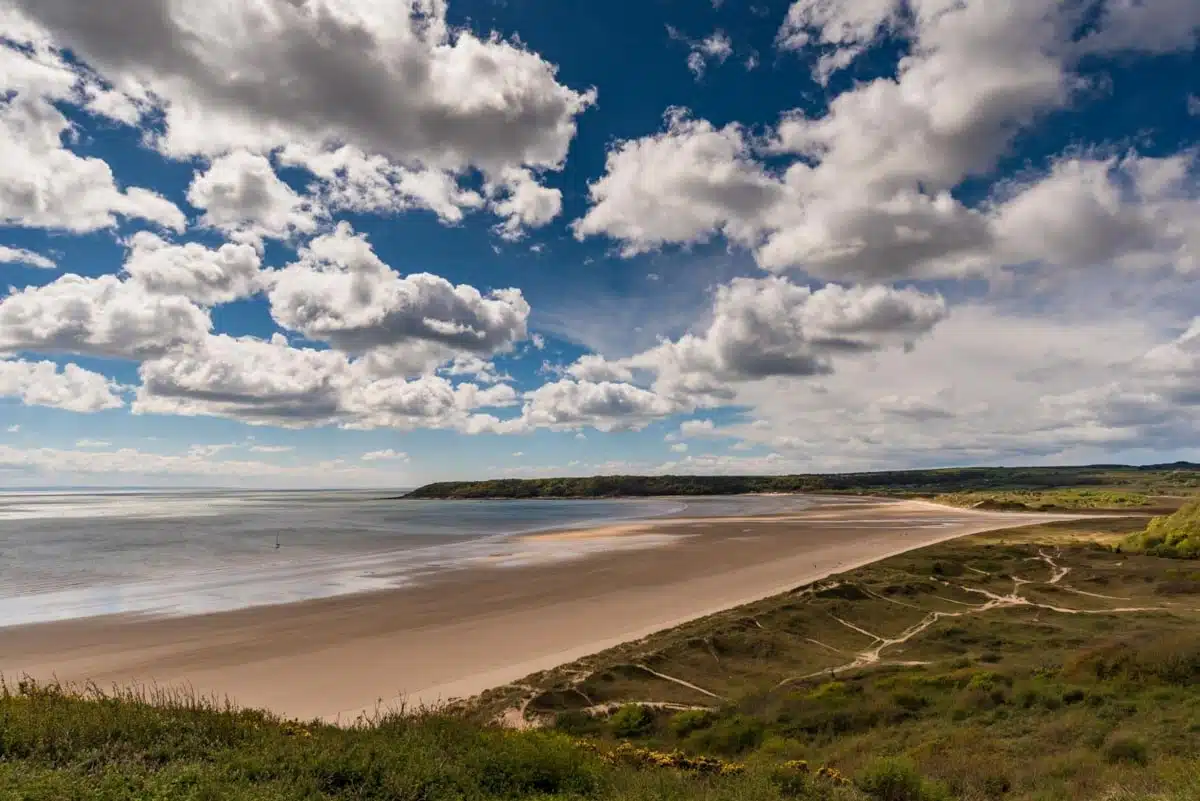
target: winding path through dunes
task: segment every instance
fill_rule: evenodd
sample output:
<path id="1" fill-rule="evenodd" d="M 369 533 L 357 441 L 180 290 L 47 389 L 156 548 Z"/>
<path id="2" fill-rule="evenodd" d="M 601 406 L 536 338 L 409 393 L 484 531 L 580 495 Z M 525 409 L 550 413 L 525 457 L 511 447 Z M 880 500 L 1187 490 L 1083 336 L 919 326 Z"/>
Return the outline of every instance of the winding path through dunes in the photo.
<path id="1" fill-rule="evenodd" d="M 824 498 L 811 509 L 777 516 L 669 519 L 593 529 L 585 536 L 618 538 L 631 533 L 666 535 L 660 548 L 595 553 L 575 561 L 512 567 L 486 565 L 449 572 L 409 588 L 193 617 L 163 618 L 113 617 L 0 629 L 0 672 L 11 679 L 22 674 L 71 682 L 185 684 L 202 693 L 226 696 L 243 705 L 269 708 L 290 716 L 349 721 L 382 705 L 429 704 L 467 696 L 712 613 L 761 599 L 902 552 L 981 531 L 1075 518 L 1066 514 L 1003 513 L 956 509 L 924 502 Z M 990 598 L 980 606 L 1009 602 Z M 876 656 L 889 642 L 879 640 Z"/>
<path id="2" fill-rule="evenodd" d="M 845 664 L 799 676 L 789 677 L 780 682 L 777 687 L 825 675 L 834 675 L 878 664 L 917 665 L 923 662 L 900 661 L 883 663 L 882 651 L 908 642 L 941 620 L 983 613 L 995 609 L 1023 606 L 1045 609 L 1064 614 L 1113 614 L 1162 611 L 1170 611 L 1168 607 L 1120 607 L 1100 609 L 1076 609 L 1036 602 L 1021 595 L 1021 586 L 1036 583 L 1014 576 L 1012 592 L 1002 595 L 983 589 L 969 587 L 934 578 L 939 583 L 965 592 L 979 594 L 988 599 L 979 605 L 969 605 L 961 611 L 949 612 L 936 611 L 930 613 L 918 623 L 908 628 L 895 637 L 888 638 L 879 636 L 840 619 L 837 621 L 875 640 L 874 645 L 856 655 L 853 660 Z M 1083 591 L 1059 585 L 1071 568 L 1058 565 L 1054 558 L 1043 550 L 1039 556 L 1051 567 L 1052 575 L 1046 585 L 1057 585 L 1063 590 L 1102 599 L 1123 600 L 1118 598 Z"/>

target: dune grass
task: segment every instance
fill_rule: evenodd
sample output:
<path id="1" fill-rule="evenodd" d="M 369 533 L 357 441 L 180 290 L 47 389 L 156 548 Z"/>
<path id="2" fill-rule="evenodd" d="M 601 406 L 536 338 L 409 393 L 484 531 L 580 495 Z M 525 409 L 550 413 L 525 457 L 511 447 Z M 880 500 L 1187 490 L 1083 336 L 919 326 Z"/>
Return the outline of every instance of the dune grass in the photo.
<path id="1" fill-rule="evenodd" d="M 835 767 L 872 798 L 1019 799 L 1200 799 L 1200 582 L 1183 576 L 1171 561 L 1148 555 L 1113 554 L 1112 545 L 1145 524 L 1144 518 L 1075 521 L 985 534 L 926 548 L 632 643 L 487 694 L 476 701 L 472 714 L 483 721 L 514 705 L 548 728 L 613 742 L 628 740 L 649 748 L 724 756 L 752 766 L 793 759 Z"/>
<path id="2" fill-rule="evenodd" d="M 865 797 L 836 772 L 785 763 L 750 768 L 727 759 L 704 759 L 625 746 L 612 748 L 555 731 L 515 731 L 479 725 L 459 716 L 429 712 L 387 715 L 346 728 L 286 720 L 182 692 L 131 690 L 109 693 L 22 682 L 0 688 L 0 798 L 27 801 L 143 801 L 147 799 L 188 799 L 192 801 L 278 801 L 300 799 L 372 799 L 436 801 L 455 799 L 641 799 L 731 801 L 773 801 L 784 798 L 860 801 Z"/>

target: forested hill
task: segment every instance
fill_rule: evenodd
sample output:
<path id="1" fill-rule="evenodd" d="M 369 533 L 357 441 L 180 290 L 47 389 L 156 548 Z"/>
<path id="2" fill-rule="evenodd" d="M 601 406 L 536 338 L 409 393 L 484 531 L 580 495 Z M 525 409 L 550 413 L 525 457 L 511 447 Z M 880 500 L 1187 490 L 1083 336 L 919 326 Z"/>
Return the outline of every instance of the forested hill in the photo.
<path id="1" fill-rule="evenodd" d="M 1131 466 L 1099 465 L 1073 467 L 963 468 L 835 474 L 808 474 L 773 476 L 690 476 L 668 475 L 646 476 L 621 475 L 532 479 L 500 479 L 471 482 L 437 482 L 420 487 L 404 497 L 423 499 L 487 499 L 588 498 L 717 495 L 776 492 L 836 492 L 907 495 L 974 491 L 1035 490 L 1062 487 L 1118 487 L 1149 491 L 1200 486 L 1200 465 L 1183 462 L 1166 465 Z"/>

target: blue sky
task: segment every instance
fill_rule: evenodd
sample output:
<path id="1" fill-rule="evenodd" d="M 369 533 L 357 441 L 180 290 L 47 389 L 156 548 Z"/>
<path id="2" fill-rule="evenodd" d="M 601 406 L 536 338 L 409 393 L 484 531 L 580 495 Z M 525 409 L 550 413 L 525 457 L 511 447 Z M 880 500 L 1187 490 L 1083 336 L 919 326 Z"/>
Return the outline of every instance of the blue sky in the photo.
<path id="1" fill-rule="evenodd" d="M 613 3 L 433 0 L 252 0 L 200 15 L 183 0 L 116 0 L 81 12 L 73 0 L 16 0 L 0 11 L 0 275 L 0 486 L 102 485 L 409 486 L 435 479 L 614 472 L 783 473 L 957 465 L 1199 460 L 1200 274 L 1200 8 L 1191 2 L 866 0 Z"/>

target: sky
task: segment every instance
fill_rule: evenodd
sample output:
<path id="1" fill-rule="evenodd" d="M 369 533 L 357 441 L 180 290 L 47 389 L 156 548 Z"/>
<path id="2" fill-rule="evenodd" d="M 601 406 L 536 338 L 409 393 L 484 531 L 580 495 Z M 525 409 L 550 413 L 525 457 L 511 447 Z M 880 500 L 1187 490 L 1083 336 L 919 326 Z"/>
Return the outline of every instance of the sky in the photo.
<path id="1" fill-rule="evenodd" d="M 790 473 L 956 466 L 1200 460 L 1200 7 L 1194 0 L 758 0 L 558 0 L 225 0 L 0 0 L 0 488 L 84 486 L 409 487 L 433 480 L 614 473 Z"/>

